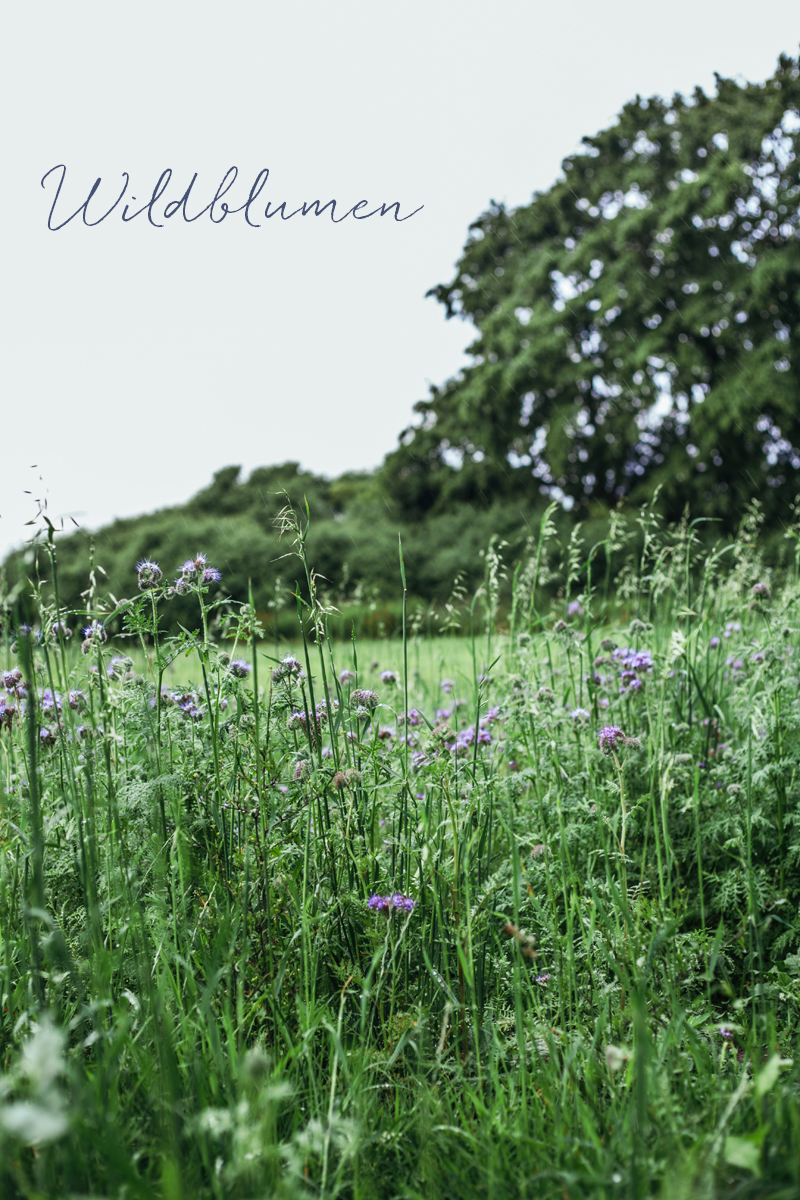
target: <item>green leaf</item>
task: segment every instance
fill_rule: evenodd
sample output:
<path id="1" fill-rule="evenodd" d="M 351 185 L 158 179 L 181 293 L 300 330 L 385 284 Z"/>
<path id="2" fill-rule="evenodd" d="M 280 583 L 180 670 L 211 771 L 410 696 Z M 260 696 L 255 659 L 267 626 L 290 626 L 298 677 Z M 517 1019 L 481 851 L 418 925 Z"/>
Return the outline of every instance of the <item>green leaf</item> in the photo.
<path id="1" fill-rule="evenodd" d="M 769 1092 L 777 1080 L 782 1069 L 792 1065 L 792 1059 L 785 1059 L 774 1053 L 756 1077 L 754 1087 L 756 1096 L 761 1097 Z"/>
<path id="2" fill-rule="evenodd" d="M 730 1165 L 749 1170 L 759 1176 L 760 1168 L 761 1144 L 763 1140 L 763 1134 L 759 1133 L 742 1137 L 732 1135 L 725 1138 L 724 1149 L 724 1159 Z"/>

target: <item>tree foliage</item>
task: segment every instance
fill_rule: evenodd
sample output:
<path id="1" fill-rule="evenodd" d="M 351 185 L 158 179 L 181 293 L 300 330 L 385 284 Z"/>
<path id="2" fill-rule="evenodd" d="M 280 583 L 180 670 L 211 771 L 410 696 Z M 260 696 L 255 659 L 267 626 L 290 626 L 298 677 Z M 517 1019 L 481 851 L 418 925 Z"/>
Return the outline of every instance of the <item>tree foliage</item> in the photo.
<path id="1" fill-rule="evenodd" d="M 800 465 L 800 359 L 797 349 L 800 290 L 797 141 L 800 134 L 798 62 L 782 56 L 774 76 L 764 84 L 740 84 L 717 76 L 717 95 L 633 100 L 610 128 L 584 140 L 580 152 L 563 161 L 563 178 L 516 211 L 495 203 L 473 224 L 453 281 L 431 290 L 449 314 L 472 320 L 478 333 L 469 367 L 415 406 L 422 420 L 402 434 L 400 447 L 386 459 L 384 478 L 408 514 L 419 515 L 464 500 L 481 503 L 496 496 L 546 493 L 570 507 L 644 500 L 661 484 L 666 515 L 677 516 L 688 502 L 695 513 L 719 517 L 730 528 L 754 494 L 762 498 L 768 518 L 776 518 L 794 496 Z"/>

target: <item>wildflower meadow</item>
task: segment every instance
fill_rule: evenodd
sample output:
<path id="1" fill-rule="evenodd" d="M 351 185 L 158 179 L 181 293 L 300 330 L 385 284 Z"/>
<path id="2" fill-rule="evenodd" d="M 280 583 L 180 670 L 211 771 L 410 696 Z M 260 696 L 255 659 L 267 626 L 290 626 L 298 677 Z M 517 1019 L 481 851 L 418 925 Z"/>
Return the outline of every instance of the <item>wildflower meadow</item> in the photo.
<path id="1" fill-rule="evenodd" d="M 192 545 L 184 562 L 131 561 L 127 599 L 104 595 L 100 568 L 92 565 L 80 610 L 59 603 L 58 536 L 50 525 L 35 546 L 36 625 L 25 625 L 5 606 L 0 711 L 0 1196 L 33 1198 L 372 1198 L 794 1197 L 800 1194 L 800 777 L 800 540 L 789 526 L 783 566 L 764 565 L 755 503 L 736 538 L 712 545 L 688 519 L 669 527 L 644 508 L 635 553 L 618 544 L 585 545 L 579 524 L 559 555 L 549 509 L 516 563 L 489 545 L 484 583 L 472 597 L 458 592 L 437 634 L 412 602 L 415 563 L 396 555 L 403 635 L 370 644 L 328 637 L 332 611 L 307 551 L 308 524 L 289 506 L 280 514 L 283 543 L 296 566 L 297 637 L 285 645 L 266 636 L 251 594 L 232 599 L 221 591 L 221 567 Z M 173 597 L 193 604 L 195 623 L 167 631 Z"/>

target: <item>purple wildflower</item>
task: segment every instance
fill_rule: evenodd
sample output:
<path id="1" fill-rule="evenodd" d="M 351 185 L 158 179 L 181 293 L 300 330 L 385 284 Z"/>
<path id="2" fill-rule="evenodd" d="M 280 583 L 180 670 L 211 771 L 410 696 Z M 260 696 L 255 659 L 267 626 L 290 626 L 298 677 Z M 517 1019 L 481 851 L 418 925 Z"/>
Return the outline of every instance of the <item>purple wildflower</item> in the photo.
<path id="1" fill-rule="evenodd" d="M 245 659 L 235 659 L 230 664 L 229 669 L 232 675 L 237 678 L 246 678 L 251 670 L 251 666 Z"/>
<path id="2" fill-rule="evenodd" d="M 394 672 L 390 670 L 386 670 L 380 673 L 381 682 L 387 685 L 396 683 L 396 677 Z"/>
<path id="3" fill-rule="evenodd" d="M 574 600 L 568 605 L 567 612 L 569 617 L 583 615 L 583 609 L 579 600 Z"/>
<path id="4" fill-rule="evenodd" d="M 343 669 L 339 675 L 339 683 L 344 686 L 346 684 L 355 681 L 356 677 L 354 672 L 348 669 Z"/>
<path id="5" fill-rule="evenodd" d="M 0 729 L 4 726 L 10 731 L 12 726 L 12 721 L 17 712 L 16 706 L 10 703 L 4 698 L 0 698 Z"/>
<path id="6" fill-rule="evenodd" d="M 719 1029 L 719 1033 L 722 1038 L 727 1041 L 733 1040 L 734 1034 L 732 1030 L 727 1027 L 723 1025 Z"/>
<path id="7" fill-rule="evenodd" d="M 624 732 L 617 726 L 611 725 L 607 725 L 600 728 L 598 742 L 599 748 L 605 752 L 616 750 L 618 742 L 624 743 L 625 739 Z"/>
<path id="8" fill-rule="evenodd" d="M 370 711 L 375 709 L 379 703 L 379 697 L 374 691 L 367 689 L 357 689 L 352 692 L 350 698 L 350 703 L 352 707 L 364 708 Z"/>
<path id="9" fill-rule="evenodd" d="M 63 621 L 57 621 L 52 624 L 51 629 L 52 634 L 56 639 L 60 635 L 66 640 L 72 636 L 72 632 Z"/>
<path id="10" fill-rule="evenodd" d="M 715 649 L 719 646 L 720 642 L 720 637 L 715 636 L 710 639 L 709 646 L 710 649 Z"/>
<path id="11" fill-rule="evenodd" d="M 542 985 L 546 985 L 550 978 L 550 974 L 545 973 L 544 974 L 538 975 L 535 980 L 536 983 Z"/>
<path id="12" fill-rule="evenodd" d="M 455 681 L 448 678 L 440 682 L 440 686 L 443 691 L 448 694 L 452 692 L 455 687 Z"/>
<path id="13" fill-rule="evenodd" d="M 203 584 L 209 584 L 221 581 L 222 577 L 221 573 L 217 568 L 211 567 L 206 567 L 203 572 L 202 579 Z"/>
<path id="14" fill-rule="evenodd" d="M 384 913 L 388 918 L 394 908 L 409 912 L 413 910 L 415 906 L 415 902 L 412 898 L 399 893 L 391 895 L 383 896 L 373 894 L 368 901 L 368 907 L 374 911 L 379 911 Z"/>
<path id="15" fill-rule="evenodd" d="M 156 562 L 145 558 L 135 565 L 138 577 L 138 586 L 141 591 L 151 590 L 157 587 L 162 577 L 163 573 L 159 566 Z"/>

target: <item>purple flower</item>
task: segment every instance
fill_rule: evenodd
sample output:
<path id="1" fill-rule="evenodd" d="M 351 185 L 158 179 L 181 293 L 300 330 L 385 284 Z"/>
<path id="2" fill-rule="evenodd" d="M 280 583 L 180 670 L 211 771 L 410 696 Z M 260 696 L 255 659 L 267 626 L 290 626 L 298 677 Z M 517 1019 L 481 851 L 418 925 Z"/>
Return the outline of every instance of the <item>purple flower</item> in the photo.
<path id="1" fill-rule="evenodd" d="M 237 678 L 246 678 L 251 670 L 251 666 L 245 659 L 236 659 L 231 662 L 229 668 L 232 675 Z"/>
<path id="2" fill-rule="evenodd" d="M 222 576 L 220 571 L 213 567 L 206 567 L 203 572 L 202 581 L 205 584 L 209 584 L 221 581 Z"/>
<path id="3" fill-rule="evenodd" d="M 605 752 L 617 750 L 618 743 L 624 743 L 626 737 L 620 727 L 611 725 L 607 725 L 600 728 L 598 742 L 599 748 Z"/>
<path id="4" fill-rule="evenodd" d="M 153 589 L 158 586 L 163 574 L 158 564 L 151 560 L 145 558 L 135 565 L 138 577 L 138 585 L 139 589 L 144 591 Z"/>
<path id="5" fill-rule="evenodd" d="M 549 974 L 545 973 L 536 977 L 535 982 L 541 985 L 546 985 L 550 978 Z"/>
<path id="6" fill-rule="evenodd" d="M 770 600 L 770 588 L 763 582 L 758 582 L 752 587 L 751 591 L 754 598 Z"/>
<path id="7" fill-rule="evenodd" d="M 81 648 L 83 654 L 87 654 L 95 643 L 104 643 L 107 639 L 107 634 L 103 628 L 102 624 L 94 620 L 91 625 L 82 630 L 84 637 Z"/>
<path id="8" fill-rule="evenodd" d="M 446 679 L 440 682 L 440 686 L 443 691 L 448 694 L 454 690 L 455 686 L 455 681 L 450 679 Z"/>
<path id="9" fill-rule="evenodd" d="M 57 621 L 52 624 L 51 629 L 53 636 L 57 638 L 61 635 L 65 640 L 68 639 L 72 636 L 72 632 L 63 621 Z"/>
<path id="10" fill-rule="evenodd" d="M 415 908 L 415 901 L 411 898 L 399 893 L 392 895 L 382 896 L 374 894 L 368 899 L 368 907 L 374 911 L 379 911 L 384 913 L 388 918 L 394 908 L 410 912 Z"/>
<path id="11" fill-rule="evenodd" d="M 733 1040 L 734 1034 L 732 1030 L 727 1027 L 723 1025 L 719 1029 L 718 1031 L 720 1035 L 724 1040 L 729 1041 Z"/>
<path id="12" fill-rule="evenodd" d="M 22 675 L 20 669 L 14 668 L 13 670 L 2 673 L 3 686 L 9 690 L 15 690 L 22 679 Z"/>
<path id="13" fill-rule="evenodd" d="M 584 614 L 583 613 L 583 609 L 579 600 L 575 600 L 570 602 L 567 609 L 567 613 L 570 617 Z"/>
<path id="14" fill-rule="evenodd" d="M 393 671 L 390 670 L 386 670 L 382 672 L 380 676 L 382 683 L 387 684 L 392 684 L 396 682 L 396 677 Z"/>
<path id="15" fill-rule="evenodd" d="M 339 681 L 342 686 L 350 682 L 354 682 L 356 677 L 354 672 L 348 669 L 343 669 L 339 675 Z"/>
<path id="16" fill-rule="evenodd" d="M 350 703 L 352 707 L 362 707 L 370 711 L 376 708 L 379 703 L 379 697 L 374 691 L 367 689 L 358 689 L 351 692 Z"/>
<path id="17" fill-rule="evenodd" d="M 589 712 L 585 708 L 578 707 L 570 712 L 570 716 L 574 722 L 583 722 L 589 720 L 590 716 Z"/>
<path id="18" fill-rule="evenodd" d="M 406 722 L 411 726 L 418 726 L 423 723 L 423 719 L 417 708 L 413 708 L 404 715 L 399 716 L 400 723 Z"/>
<path id="19" fill-rule="evenodd" d="M 719 646 L 720 642 L 720 637 L 715 636 L 710 639 L 709 648 L 715 649 Z"/>

